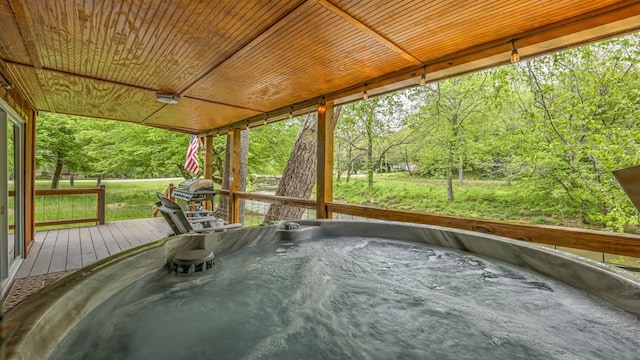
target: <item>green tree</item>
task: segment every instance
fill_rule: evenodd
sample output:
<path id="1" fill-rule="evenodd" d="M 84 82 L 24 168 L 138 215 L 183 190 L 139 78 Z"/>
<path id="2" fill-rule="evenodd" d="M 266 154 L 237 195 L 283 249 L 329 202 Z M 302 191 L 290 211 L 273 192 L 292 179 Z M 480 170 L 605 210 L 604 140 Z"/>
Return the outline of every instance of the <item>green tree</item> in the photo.
<path id="1" fill-rule="evenodd" d="M 177 165 L 184 165 L 186 152 L 188 147 L 190 135 L 141 125 L 120 122 L 88 119 L 82 119 L 84 130 L 79 132 L 77 137 L 87 144 L 86 149 L 89 156 L 96 159 L 95 172 L 111 176 L 144 177 L 176 176 L 180 174 Z M 201 164 L 204 156 L 200 156 Z"/>
<path id="2" fill-rule="evenodd" d="M 55 114 L 43 113 L 39 116 L 37 128 L 37 165 L 39 169 L 54 168 L 54 179 L 58 179 L 63 167 L 75 172 L 121 177 L 148 177 L 175 176 L 180 174 L 177 166 L 184 163 L 190 135 L 131 123 L 83 118 Z M 214 164 L 221 164 L 220 156 L 224 156 L 224 150 L 220 150 L 224 145 L 219 138 L 214 143 Z M 200 156 L 201 162 L 205 158 Z M 57 180 L 53 182 L 57 185 Z"/>
<path id="3" fill-rule="evenodd" d="M 620 228 L 625 221 L 633 216 L 634 211 L 620 190 L 610 172 L 615 169 L 637 164 L 640 160 L 640 115 L 638 87 L 640 80 L 638 61 L 640 57 L 640 36 L 634 35 L 620 39 L 608 41 L 531 60 L 519 67 L 521 80 L 527 84 L 531 93 L 530 101 L 522 105 L 530 117 L 531 141 L 538 150 L 536 154 L 535 174 L 541 189 L 559 189 L 562 197 L 557 192 L 552 195 L 576 208 L 584 223 L 602 223 L 608 226 Z"/>
<path id="4" fill-rule="evenodd" d="M 280 175 L 285 167 L 292 147 L 300 126 L 299 118 L 288 121 L 284 121 L 270 124 L 267 126 L 261 126 L 251 130 L 251 141 L 249 145 L 249 173 L 263 175 Z"/>
<path id="5" fill-rule="evenodd" d="M 49 168 L 54 168 L 51 186 L 52 190 L 58 188 L 63 167 L 67 167 L 71 171 L 86 171 L 91 169 L 91 163 L 85 156 L 84 143 L 78 140 L 77 136 L 78 128 L 73 117 L 63 115 L 47 113 L 41 113 L 39 117 L 36 129 L 36 164 L 40 169 Z"/>
<path id="6" fill-rule="evenodd" d="M 335 139 L 334 154 L 335 158 L 334 167 L 337 177 L 337 181 L 340 182 L 343 173 L 346 173 L 346 182 L 349 182 L 350 178 L 362 165 L 362 161 L 365 157 L 366 153 L 363 149 L 362 144 L 364 137 L 362 133 L 357 127 L 357 122 L 355 118 L 344 115 L 342 119 L 337 123 L 335 131 Z"/>
<path id="7" fill-rule="evenodd" d="M 343 109 L 343 121 L 347 122 L 350 128 L 358 130 L 363 136 L 363 150 L 365 154 L 365 168 L 367 173 L 368 187 L 373 189 L 373 174 L 376 166 L 380 164 L 380 160 L 389 149 L 396 146 L 396 143 L 387 141 L 387 144 L 379 144 L 390 134 L 398 130 L 401 126 L 405 116 L 405 112 L 403 108 L 403 98 L 402 94 L 392 94 L 372 98 L 345 106 Z M 379 157 L 374 160 L 374 146 L 380 145 Z"/>
<path id="8" fill-rule="evenodd" d="M 431 145 L 425 149 L 430 160 L 437 172 L 445 176 L 447 187 L 448 201 L 454 201 L 453 176 L 457 173 L 460 184 L 462 184 L 468 139 L 472 135 L 467 133 L 472 126 L 476 125 L 486 117 L 485 111 L 487 105 L 485 92 L 487 87 L 487 72 L 445 80 L 437 83 L 424 86 L 422 91 L 424 104 L 419 111 L 413 118 L 412 122 L 422 134 L 422 138 L 426 139 Z"/>

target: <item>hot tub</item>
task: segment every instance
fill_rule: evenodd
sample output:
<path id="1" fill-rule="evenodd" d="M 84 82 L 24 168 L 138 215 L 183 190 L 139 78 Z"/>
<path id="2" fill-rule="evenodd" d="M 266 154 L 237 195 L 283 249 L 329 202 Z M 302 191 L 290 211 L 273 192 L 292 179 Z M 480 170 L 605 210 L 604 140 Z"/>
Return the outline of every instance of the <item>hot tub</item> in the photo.
<path id="1" fill-rule="evenodd" d="M 489 235 L 437 227 L 380 222 L 300 221 L 297 229 L 285 230 L 283 225 L 249 228 L 222 233 L 176 237 L 160 241 L 105 260 L 73 274 L 38 293 L 7 313 L 8 359 L 59 359 L 294 358 L 421 358 L 636 359 L 640 341 L 640 279 L 631 273 L 549 248 Z M 166 269 L 177 252 L 196 247 L 215 251 L 215 267 L 199 276 L 176 275 Z"/>

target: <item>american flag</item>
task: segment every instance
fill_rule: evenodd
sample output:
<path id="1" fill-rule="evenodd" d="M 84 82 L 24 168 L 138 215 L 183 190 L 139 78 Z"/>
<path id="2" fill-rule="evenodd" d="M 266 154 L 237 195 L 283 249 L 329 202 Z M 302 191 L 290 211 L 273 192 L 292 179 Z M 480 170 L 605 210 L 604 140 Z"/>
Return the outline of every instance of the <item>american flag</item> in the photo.
<path id="1" fill-rule="evenodd" d="M 186 161 L 184 167 L 188 171 L 194 174 L 198 174 L 199 172 L 198 155 L 199 141 L 197 136 L 191 135 L 190 141 L 186 157 Z"/>

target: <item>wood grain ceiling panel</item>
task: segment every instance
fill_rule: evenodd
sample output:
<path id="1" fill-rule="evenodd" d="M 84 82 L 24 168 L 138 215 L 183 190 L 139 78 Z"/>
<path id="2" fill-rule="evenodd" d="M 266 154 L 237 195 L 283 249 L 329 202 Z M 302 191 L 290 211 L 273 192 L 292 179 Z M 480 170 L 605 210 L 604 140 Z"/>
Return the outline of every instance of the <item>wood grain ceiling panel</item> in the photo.
<path id="1" fill-rule="evenodd" d="M 327 95 L 335 100 L 357 98 L 365 82 L 386 91 L 416 83 L 420 61 L 430 63 L 429 79 L 438 79 L 505 63 L 510 50 L 509 39 L 527 34 L 517 44 L 524 56 L 532 56 L 638 29 L 636 18 L 640 15 L 640 0 L 559 0 L 555 1 L 515 0 L 466 1 L 462 0 L 276 0 L 216 1 L 165 0 L 0 0 L 0 68 L 37 109 L 72 114 L 136 122 L 188 132 L 201 132 L 243 122 L 249 117 L 276 110 L 285 118 L 288 106 L 296 103 L 302 108 L 312 108 L 320 96 Z M 155 90 L 183 93 L 180 105 L 171 107 L 155 102 Z M 607 6 L 608 14 L 575 21 L 574 16 Z"/>
<path id="2" fill-rule="evenodd" d="M 412 54 L 425 62 L 443 57 L 477 45 L 499 39 L 508 38 L 523 32 L 619 2 L 615 0 L 592 1 L 586 0 L 563 0 L 542 2 L 535 0 L 524 1 L 519 0 L 452 1 L 448 0 L 388 2 L 383 0 L 375 1 L 342 0 L 334 3 L 339 7 Z"/>
<path id="3" fill-rule="evenodd" d="M 240 51 L 205 77 L 184 95 L 222 103 L 238 105 L 266 112 L 284 106 L 328 93 L 335 89 L 365 82 L 369 79 L 412 65 L 412 63 L 380 43 L 332 12 L 314 2 L 309 2 L 292 13 L 275 27 Z"/>
<path id="4" fill-rule="evenodd" d="M 29 66 L 25 66 L 8 63 L 5 66 L 8 77 L 15 87 L 12 91 L 19 91 L 16 89 L 21 89 L 24 93 L 29 94 L 29 98 L 28 98 L 35 110 L 44 111 L 54 111 L 48 103 L 44 93 L 39 85 L 38 78 L 35 69 Z"/>
<path id="5" fill-rule="evenodd" d="M 0 0 L 0 35 L 0 57 L 1 59 L 21 63 L 30 63 L 30 60 L 28 52 L 24 44 L 19 28 L 18 28 L 9 4 L 6 0 Z"/>
<path id="6" fill-rule="evenodd" d="M 285 0 L 269 1 L 205 1 L 175 0 L 169 1 L 147 0 L 86 1 L 60 0 L 52 1 L 24 0 L 25 7 L 31 9 L 30 16 L 36 39 L 38 54 L 43 67 L 100 79 L 152 89 L 180 92 L 219 63 L 267 28 L 280 17 L 297 5 L 298 1 Z"/>
<path id="7" fill-rule="evenodd" d="M 178 104 L 174 105 L 167 105 L 144 122 L 145 125 L 174 129 L 194 134 L 198 134 L 208 130 L 223 126 L 252 116 L 259 115 L 259 112 L 218 104 L 212 103 L 186 98 L 182 98 Z"/>
<path id="8" fill-rule="evenodd" d="M 80 77 L 52 71 L 43 70 L 40 76 L 44 79 L 45 86 L 44 93 L 52 104 L 56 112 L 67 114 L 127 121 L 139 123 L 161 108 L 162 104 L 155 99 L 155 92 L 107 82 Z"/>

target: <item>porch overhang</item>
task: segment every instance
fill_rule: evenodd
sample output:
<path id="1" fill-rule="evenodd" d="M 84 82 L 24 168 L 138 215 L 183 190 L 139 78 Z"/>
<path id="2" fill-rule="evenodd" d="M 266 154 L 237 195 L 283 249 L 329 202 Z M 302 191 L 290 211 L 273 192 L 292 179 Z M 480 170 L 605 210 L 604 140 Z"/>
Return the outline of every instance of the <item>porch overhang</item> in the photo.
<path id="1" fill-rule="evenodd" d="M 314 109 L 323 97 L 337 105 L 358 99 L 365 87 L 373 95 L 416 85 L 423 73 L 432 81 L 507 63 L 514 43 L 523 58 L 535 56 L 637 30 L 640 26 L 640 1 L 599 0 L 525 1 L 488 0 L 484 1 L 417 0 L 407 1 L 306 0 L 193 2 L 188 0 L 164 1 L 79 1 L 0 0 L 0 72 L 14 87 L 6 91 L 20 92 L 34 110 L 124 121 L 202 135 L 225 131 L 232 127 L 278 120 Z M 160 91 L 181 96 L 179 103 L 174 105 L 159 103 L 154 96 Z"/>

